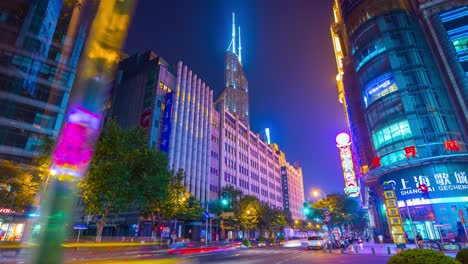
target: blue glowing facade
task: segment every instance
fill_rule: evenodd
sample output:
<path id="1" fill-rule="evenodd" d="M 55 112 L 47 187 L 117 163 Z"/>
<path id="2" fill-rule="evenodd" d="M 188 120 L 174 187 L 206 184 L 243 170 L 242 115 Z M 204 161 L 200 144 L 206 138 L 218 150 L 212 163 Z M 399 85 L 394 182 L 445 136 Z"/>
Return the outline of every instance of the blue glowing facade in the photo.
<path id="1" fill-rule="evenodd" d="M 381 232 L 390 239 L 390 233 L 385 215 L 385 206 L 382 202 L 382 184 L 389 181 L 395 185 L 398 201 L 403 210 L 411 212 L 428 212 L 426 216 L 418 216 L 411 222 L 411 216 L 403 219 L 406 232 L 411 240 L 414 232 L 419 232 L 427 239 L 439 239 L 439 234 L 434 224 L 443 223 L 446 237 L 461 237 L 457 224 L 458 209 L 450 208 L 462 208 L 468 198 L 468 182 L 465 177 L 468 172 L 468 154 L 466 148 L 467 139 L 465 134 L 466 120 L 459 117 L 459 108 L 451 89 L 444 80 L 445 76 L 438 66 L 438 56 L 432 52 L 430 40 L 426 38 L 424 26 L 420 22 L 411 1 L 376 0 L 360 1 L 336 1 L 334 9 L 335 21 L 331 28 L 338 68 L 337 80 L 340 99 L 346 110 L 351 135 L 355 142 L 358 155 L 356 162 L 361 169 L 361 180 L 367 187 L 363 196 L 364 204 L 373 216 L 371 225 L 375 228 L 375 235 Z M 429 197 L 423 198 L 418 187 L 421 183 L 430 186 Z M 448 144 L 451 139 L 457 147 Z M 340 4 L 346 8 L 342 10 Z M 368 198 L 375 195 L 375 199 Z"/>
<path id="2" fill-rule="evenodd" d="M 74 80 L 79 58 L 83 47 L 87 31 L 89 20 L 78 20 L 80 13 L 90 11 L 87 7 L 77 8 L 72 1 L 50 0 L 27 1 L 23 0 L 1 1 L 0 6 L 0 146 L 0 158 L 30 165 L 34 156 L 38 154 L 42 140 L 46 137 L 56 138 L 62 124 L 66 108 Z"/>

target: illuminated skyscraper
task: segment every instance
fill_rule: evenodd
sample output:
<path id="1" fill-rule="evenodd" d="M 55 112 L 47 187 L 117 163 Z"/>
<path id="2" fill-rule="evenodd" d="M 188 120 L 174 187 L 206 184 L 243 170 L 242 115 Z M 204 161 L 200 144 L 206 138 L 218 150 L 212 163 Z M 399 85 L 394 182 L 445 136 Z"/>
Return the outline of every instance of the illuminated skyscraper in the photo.
<path id="1" fill-rule="evenodd" d="M 75 77 L 75 73 L 86 35 L 89 19 L 83 19 L 82 15 L 90 11 L 88 5 L 78 7 L 74 1 L 48 0 L 29 1 L 25 0 L 0 1 L 0 159 L 10 160 L 25 164 L 31 163 L 33 157 L 39 153 L 39 147 L 45 137 L 55 138 L 59 132 Z"/>
<path id="2" fill-rule="evenodd" d="M 233 30 L 230 48 L 225 52 L 224 67 L 224 88 L 217 100 L 216 103 L 224 102 L 225 109 L 236 115 L 243 124 L 249 125 L 249 105 L 248 86 L 248 82 L 243 69 L 241 61 L 241 51 L 242 51 L 240 35 L 240 26 L 238 31 L 239 41 L 238 50 L 236 54 L 236 36 L 235 17 L 233 12 L 233 25 L 232 30 Z M 230 49 L 232 46 L 232 52 Z"/>
<path id="3" fill-rule="evenodd" d="M 406 232 L 411 240 L 416 232 L 420 232 L 425 239 L 439 239 L 439 233 L 433 222 L 443 222 L 445 232 L 456 234 L 459 210 L 468 199 L 467 190 L 468 154 L 466 148 L 467 139 L 464 130 L 467 118 L 457 114 L 460 108 L 451 86 L 445 81 L 444 72 L 440 70 L 438 59 L 441 51 L 434 53 L 413 1 L 391 0 L 336 0 L 333 8 L 335 21 L 331 28 L 338 69 L 337 81 L 340 101 L 344 106 L 351 136 L 357 157 L 354 165 L 360 179 L 367 187 L 363 193 L 364 203 L 376 217 L 373 225 L 390 237 L 385 206 L 383 202 L 383 182 L 394 185 L 398 207 L 409 207 L 400 211 Z M 443 24 L 447 33 L 454 33 L 446 27 L 463 27 L 463 22 L 451 19 L 455 22 Z M 430 196 L 422 196 L 420 185 L 427 185 Z M 439 19 L 443 22 L 450 18 L 441 14 Z M 366 198 L 375 195 L 371 202 Z"/>

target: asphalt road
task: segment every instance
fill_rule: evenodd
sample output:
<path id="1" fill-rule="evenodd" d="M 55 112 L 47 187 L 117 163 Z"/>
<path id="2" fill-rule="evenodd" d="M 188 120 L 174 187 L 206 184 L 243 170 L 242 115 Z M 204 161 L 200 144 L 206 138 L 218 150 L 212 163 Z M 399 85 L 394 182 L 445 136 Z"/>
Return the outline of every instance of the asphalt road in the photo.
<path id="1" fill-rule="evenodd" d="M 221 263 L 252 264 L 289 264 L 314 263 L 321 264 L 362 263 L 385 264 L 391 256 L 379 255 L 371 255 L 337 254 L 323 253 L 323 251 L 317 251 L 298 248 L 252 248 L 250 249 L 242 249 L 231 251 L 212 253 L 208 253 L 203 255 L 193 256 L 188 256 L 183 259 L 181 263 L 186 264 L 211 263 Z"/>

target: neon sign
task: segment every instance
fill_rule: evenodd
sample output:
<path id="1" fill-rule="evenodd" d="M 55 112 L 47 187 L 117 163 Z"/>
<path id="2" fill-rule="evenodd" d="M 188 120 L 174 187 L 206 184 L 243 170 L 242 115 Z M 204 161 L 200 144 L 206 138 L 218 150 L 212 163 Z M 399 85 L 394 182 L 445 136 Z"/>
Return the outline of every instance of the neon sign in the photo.
<path id="1" fill-rule="evenodd" d="M 359 186 L 357 185 L 355 172 L 353 163 L 351 150 L 350 148 L 351 142 L 349 134 L 345 133 L 339 133 L 336 137 L 337 148 L 338 147 L 340 151 L 340 155 L 342 163 L 342 167 L 344 175 L 345 185 L 345 189 L 344 187 L 345 194 L 351 197 L 355 197 L 359 196 Z"/>
<path id="2" fill-rule="evenodd" d="M 61 135 L 58 140 L 57 146 L 53 154 L 51 170 L 59 174 L 64 174 L 76 177 L 81 177 L 83 176 L 92 157 L 93 151 L 92 146 L 99 132 L 101 117 L 96 114 L 79 107 L 73 107 L 70 111 L 65 125 Z"/>

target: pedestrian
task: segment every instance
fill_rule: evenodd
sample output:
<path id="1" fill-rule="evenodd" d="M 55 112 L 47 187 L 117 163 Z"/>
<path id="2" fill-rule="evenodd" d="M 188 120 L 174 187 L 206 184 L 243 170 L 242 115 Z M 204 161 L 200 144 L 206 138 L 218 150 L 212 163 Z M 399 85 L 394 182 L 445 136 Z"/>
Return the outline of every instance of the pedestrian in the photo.
<path id="1" fill-rule="evenodd" d="M 424 243 L 422 235 L 418 232 L 416 236 L 417 243 L 419 248 L 423 248 L 423 245 Z"/>
<path id="2" fill-rule="evenodd" d="M 379 234 L 378 237 L 380 245 L 383 247 L 383 238 L 382 234 Z"/>

